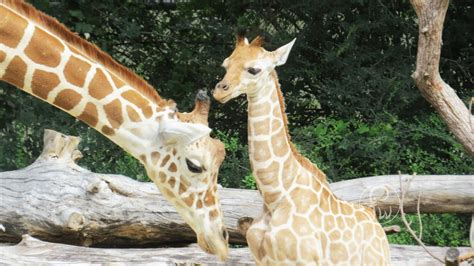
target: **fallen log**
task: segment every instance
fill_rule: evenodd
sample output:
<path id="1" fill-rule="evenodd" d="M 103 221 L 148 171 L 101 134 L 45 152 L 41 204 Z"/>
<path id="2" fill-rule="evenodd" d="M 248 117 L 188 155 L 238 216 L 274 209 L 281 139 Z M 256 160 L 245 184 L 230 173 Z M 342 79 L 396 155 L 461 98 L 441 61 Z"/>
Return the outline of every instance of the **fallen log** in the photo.
<path id="1" fill-rule="evenodd" d="M 46 241 L 88 246 L 105 247 L 155 247 L 165 244 L 169 245 L 195 242 L 195 234 L 182 220 L 174 208 L 166 202 L 153 183 L 142 183 L 120 175 L 97 174 L 80 167 L 74 163 L 81 156 L 77 148 L 78 138 L 63 135 L 53 131 L 46 131 L 45 136 L 45 147 L 43 152 L 33 164 L 23 169 L 0 173 L 0 242 L 20 242 L 22 234 L 29 234 Z M 406 212 L 415 212 L 418 195 L 421 195 L 421 212 L 449 212 L 474 213 L 474 176 L 417 176 L 411 182 L 405 205 Z M 363 178 L 330 184 L 332 188 L 339 197 L 354 202 L 375 206 L 381 213 L 395 215 L 398 207 L 399 178 L 403 183 L 413 177 L 403 176 L 384 176 Z M 237 227 L 238 220 L 243 217 L 257 217 L 262 207 L 262 201 L 257 191 L 220 188 L 219 193 L 224 214 L 224 221 L 229 231 L 231 243 L 244 244 L 245 240 Z"/>
<path id="2" fill-rule="evenodd" d="M 188 247 L 174 248 L 123 249 L 111 249 L 91 248 L 54 243 L 44 242 L 30 236 L 25 235 L 19 244 L 10 246 L 0 246 L 0 264 L 14 265 L 23 264 L 33 264 L 37 265 L 52 264 L 59 265 L 72 264 L 79 265 L 100 264 L 107 265 L 111 264 L 130 265 L 144 264 L 151 265 L 192 265 L 196 264 L 217 265 L 254 265 L 251 255 L 248 248 L 231 248 L 229 254 L 229 258 L 225 263 L 218 261 L 216 257 L 205 253 L 194 244 Z M 441 265 L 424 251 L 421 247 L 413 246 L 391 245 L 391 265 Z M 442 247 L 429 247 L 430 251 L 443 258 L 448 248 Z M 468 252 L 469 248 L 458 248 L 461 254 Z M 466 262 L 459 265 L 468 265 Z"/>

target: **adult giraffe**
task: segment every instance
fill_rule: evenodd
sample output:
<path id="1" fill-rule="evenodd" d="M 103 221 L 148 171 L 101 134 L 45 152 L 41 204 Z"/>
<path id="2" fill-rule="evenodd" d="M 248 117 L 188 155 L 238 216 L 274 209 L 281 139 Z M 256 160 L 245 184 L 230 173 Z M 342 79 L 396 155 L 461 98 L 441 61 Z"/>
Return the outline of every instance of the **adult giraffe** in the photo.
<path id="1" fill-rule="evenodd" d="M 324 173 L 298 152 L 291 143 L 287 125 L 284 102 L 277 75 L 274 68 L 285 63 L 295 40 L 270 53 L 261 47 L 263 39 L 258 37 L 250 43 L 240 35 L 233 53 L 223 61 L 223 66 L 227 72 L 222 81 L 217 84 L 213 94 L 215 99 L 224 103 L 242 94 L 247 94 L 248 106 L 248 133 L 249 153 L 252 171 L 264 200 L 264 211 L 261 217 L 255 220 L 247 232 L 247 242 L 258 265 L 290 264 L 311 265 L 330 265 L 334 264 L 351 265 L 387 265 L 390 259 L 388 242 L 384 231 L 372 209 L 356 205 L 337 199 L 328 186 Z"/>
<path id="2" fill-rule="evenodd" d="M 195 109 L 190 113 L 178 113 L 174 102 L 162 99 L 149 84 L 119 64 L 95 46 L 77 36 L 57 21 L 26 3 L 16 0 L 0 0 L 0 79 L 9 83 L 67 112 L 97 130 L 138 159 L 145 167 L 149 176 L 160 190 L 166 199 L 172 203 L 184 219 L 197 234 L 198 243 L 203 250 L 216 255 L 223 260 L 227 258 L 228 250 L 228 236 L 224 227 L 217 190 L 217 178 L 219 167 L 225 155 L 224 147 L 221 142 L 209 137 L 210 130 L 207 126 L 207 118 L 209 107 L 209 98 L 204 94 L 198 94 Z"/>

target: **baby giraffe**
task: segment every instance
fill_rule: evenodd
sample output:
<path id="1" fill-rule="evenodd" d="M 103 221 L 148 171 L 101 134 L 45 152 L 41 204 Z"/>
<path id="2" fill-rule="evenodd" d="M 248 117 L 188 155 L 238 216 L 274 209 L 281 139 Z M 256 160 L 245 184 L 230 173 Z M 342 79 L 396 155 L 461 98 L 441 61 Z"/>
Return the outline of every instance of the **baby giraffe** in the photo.
<path id="1" fill-rule="evenodd" d="M 390 258 L 388 241 L 384 231 L 372 209 L 346 202 L 337 198 L 329 188 L 324 173 L 298 152 L 290 141 L 284 102 L 275 68 L 285 63 L 295 40 L 271 53 L 262 48 L 263 39 L 258 37 L 249 43 L 247 39 L 239 35 L 234 52 L 222 63 L 227 72 L 222 81 L 217 84 L 213 94 L 215 99 L 224 103 L 243 94 L 247 94 L 248 106 L 248 138 L 250 162 L 260 192 L 264 200 L 264 212 L 249 228 L 246 235 L 249 247 L 258 265 L 388 265 Z"/>

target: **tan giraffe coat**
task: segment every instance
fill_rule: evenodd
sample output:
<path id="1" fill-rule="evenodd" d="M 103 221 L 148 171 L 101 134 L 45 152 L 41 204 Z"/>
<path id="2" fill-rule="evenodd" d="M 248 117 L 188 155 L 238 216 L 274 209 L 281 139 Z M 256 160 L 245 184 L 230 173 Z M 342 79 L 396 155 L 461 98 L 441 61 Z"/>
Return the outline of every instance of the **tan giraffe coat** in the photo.
<path id="1" fill-rule="evenodd" d="M 141 161 L 145 167 L 149 176 L 197 234 L 199 245 L 206 251 L 218 255 L 222 260 L 228 256 L 227 233 L 224 227 L 217 190 L 217 177 L 219 167 L 225 155 L 223 144 L 219 141 L 209 137 L 210 130 L 207 126 L 207 118 L 209 107 L 209 98 L 204 94 L 198 94 L 195 110 L 190 113 L 178 113 L 174 102 L 161 99 L 154 89 L 143 80 L 116 62 L 106 54 L 68 30 L 54 19 L 38 11 L 22 1 L 0 0 L 0 79 L 9 83 L 65 111 L 94 128 Z"/>
<path id="2" fill-rule="evenodd" d="M 284 102 L 274 67 L 285 62 L 293 43 L 272 52 L 268 52 L 261 48 L 261 41 L 259 37 L 250 44 L 244 39 L 240 38 L 234 51 L 222 64 L 228 70 L 223 80 L 215 87 L 214 96 L 218 101 L 225 102 L 243 93 L 247 93 L 248 107 L 248 134 L 249 152 L 252 171 L 265 204 L 262 216 L 255 220 L 247 232 L 247 240 L 252 253 L 258 265 L 387 265 L 390 259 L 388 242 L 384 231 L 372 209 L 356 205 L 337 199 L 328 186 L 324 173 L 298 153 L 291 142 L 288 132 Z"/>

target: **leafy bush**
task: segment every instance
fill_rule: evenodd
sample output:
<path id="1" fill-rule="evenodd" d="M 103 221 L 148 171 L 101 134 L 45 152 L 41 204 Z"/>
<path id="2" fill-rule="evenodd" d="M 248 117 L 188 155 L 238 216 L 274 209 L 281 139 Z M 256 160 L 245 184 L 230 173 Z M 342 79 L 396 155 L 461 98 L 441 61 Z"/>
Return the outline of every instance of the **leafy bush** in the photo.
<path id="1" fill-rule="evenodd" d="M 422 241 L 427 245 L 450 247 L 463 246 L 469 246 L 469 227 L 472 215 L 437 214 L 421 214 L 422 228 Z M 408 232 L 400 217 L 392 217 L 384 221 L 383 219 L 381 222 L 384 226 L 393 225 L 399 225 L 401 229 L 400 233 L 388 235 L 389 242 L 397 244 L 418 245 L 414 238 Z M 417 215 L 407 215 L 407 220 L 411 223 L 411 227 L 419 236 L 419 221 Z"/>
<path id="2" fill-rule="evenodd" d="M 423 118 L 415 118 L 410 121 L 402 121 L 393 116 L 383 121 L 378 121 L 370 123 L 357 120 L 344 121 L 332 118 L 325 118 L 319 119 L 309 126 L 294 129 L 293 139 L 304 155 L 326 172 L 330 180 L 337 181 L 367 176 L 402 173 L 434 174 L 474 174 L 474 163 L 463 150 L 447 130 L 446 126 L 435 113 Z"/>
<path id="3" fill-rule="evenodd" d="M 237 188 L 241 187 L 245 188 L 256 189 L 255 182 L 251 177 L 248 177 L 250 172 L 248 150 L 247 145 L 242 143 L 236 134 L 228 135 L 220 131 L 216 131 L 216 137 L 219 138 L 224 143 L 226 151 L 226 156 L 219 173 L 219 182 L 225 187 L 230 187 Z"/>

